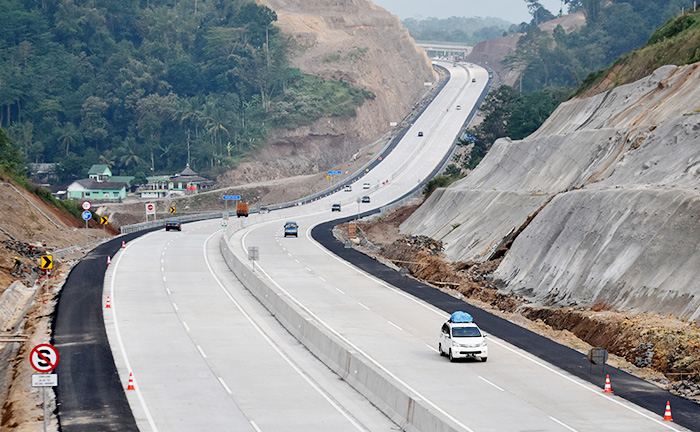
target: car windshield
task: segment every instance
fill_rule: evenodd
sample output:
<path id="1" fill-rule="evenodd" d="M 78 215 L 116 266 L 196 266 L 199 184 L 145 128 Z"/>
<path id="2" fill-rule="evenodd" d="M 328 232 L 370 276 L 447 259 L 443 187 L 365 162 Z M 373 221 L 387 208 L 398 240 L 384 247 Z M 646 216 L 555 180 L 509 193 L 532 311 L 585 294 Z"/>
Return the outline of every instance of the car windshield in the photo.
<path id="1" fill-rule="evenodd" d="M 480 337 L 481 333 L 477 327 L 456 327 L 452 329 L 452 333 L 453 337 Z"/>
<path id="2" fill-rule="evenodd" d="M 293 228 L 297 227 L 297 224 L 293 222 L 288 222 L 285 224 L 285 228 Z"/>

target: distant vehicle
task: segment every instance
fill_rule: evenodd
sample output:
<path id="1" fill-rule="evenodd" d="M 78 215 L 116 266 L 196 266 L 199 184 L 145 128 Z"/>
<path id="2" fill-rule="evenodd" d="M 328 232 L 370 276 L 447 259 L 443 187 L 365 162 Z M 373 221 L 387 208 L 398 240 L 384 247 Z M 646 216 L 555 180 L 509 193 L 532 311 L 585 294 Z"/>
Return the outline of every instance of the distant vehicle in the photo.
<path id="1" fill-rule="evenodd" d="M 418 137 L 423 137 L 423 132 L 421 131 L 418 132 Z"/>
<path id="2" fill-rule="evenodd" d="M 486 362 L 488 357 L 488 347 L 485 339 L 486 336 L 473 321 L 471 315 L 461 312 L 455 312 L 448 321 L 444 323 L 441 329 L 439 340 L 438 350 L 441 356 L 447 355 L 452 362 L 460 358 L 479 358 L 482 362 Z"/>
<path id="3" fill-rule="evenodd" d="M 237 206 L 237 217 L 248 217 L 249 213 L 249 207 L 248 203 L 238 203 Z"/>
<path id="4" fill-rule="evenodd" d="M 361 202 L 364 203 L 370 203 L 370 197 L 368 196 L 363 196 Z"/>
<path id="5" fill-rule="evenodd" d="M 292 236 L 297 237 L 298 237 L 298 226 L 296 222 L 295 222 L 290 221 L 285 223 L 284 228 L 284 237 Z"/>
<path id="6" fill-rule="evenodd" d="M 333 204 L 331 210 L 333 212 L 337 211 L 340 212 L 341 210 L 341 204 L 337 203 L 338 204 Z"/>
<path id="7" fill-rule="evenodd" d="M 364 184 L 363 182 L 363 189 L 370 189 L 371 186 L 369 182 L 365 182 Z"/>
<path id="8" fill-rule="evenodd" d="M 456 110 L 461 110 L 461 105 L 457 105 L 456 108 Z"/>
<path id="9" fill-rule="evenodd" d="M 270 210 L 269 209 L 268 207 L 261 207 L 259 211 L 260 214 L 268 214 Z"/>
<path id="10" fill-rule="evenodd" d="M 352 187 L 351 185 L 347 185 L 346 187 L 345 185 L 344 191 L 347 192 L 352 192 Z"/>
<path id="11" fill-rule="evenodd" d="M 475 78 L 472 78 L 471 82 L 474 82 L 472 83 L 476 82 Z"/>
<path id="12" fill-rule="evenodd" d="M 174 230 L 181 231 L 181 225 L 179 221 L 177 220 L 167 220 L 165 226 L 165 230 L 167 231 Z"/>

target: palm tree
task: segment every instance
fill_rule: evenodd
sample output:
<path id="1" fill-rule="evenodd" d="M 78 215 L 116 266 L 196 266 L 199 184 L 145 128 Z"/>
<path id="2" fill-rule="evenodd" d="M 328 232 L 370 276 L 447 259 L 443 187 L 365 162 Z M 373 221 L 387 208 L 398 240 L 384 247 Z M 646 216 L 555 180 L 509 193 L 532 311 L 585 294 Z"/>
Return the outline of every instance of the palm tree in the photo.
<path id="1" fill-rule="evenodd" d="M 70 146 L 75 144 L 78 131 L 76 127 L 72 122 L 68 122 L 61 128 L 60 133 L 59 140 L 61 144 L 65 150 L 65 155 L 67 156 L 70 150 Z"/>
<path id="2" fill-rule="evenodd" d="M 119 158 L 120 165 L 126 168 L 135 167 L 142 163 L 143 159 L 136 154 L 134 150 L 137 144 L 133 137 L 128 137 L 124 142 L 124 144 L 117 150 L 122 154 Z"/>

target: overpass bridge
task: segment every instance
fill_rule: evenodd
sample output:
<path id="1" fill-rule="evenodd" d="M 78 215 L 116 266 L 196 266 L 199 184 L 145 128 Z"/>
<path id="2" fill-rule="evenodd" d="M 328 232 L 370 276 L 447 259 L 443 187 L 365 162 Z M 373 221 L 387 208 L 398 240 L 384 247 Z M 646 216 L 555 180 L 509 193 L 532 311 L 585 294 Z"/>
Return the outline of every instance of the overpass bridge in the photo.
<path id="1" fill-rule="evenodd" d="M 424 41 L 416 41 L 417 44 L 425 49 L 430 58 L 438 57 L 439 58 L 455 58 L 455 57 L 463 59 L 472 51 L 473 47 L 463 44 L 446 42 Z"/>

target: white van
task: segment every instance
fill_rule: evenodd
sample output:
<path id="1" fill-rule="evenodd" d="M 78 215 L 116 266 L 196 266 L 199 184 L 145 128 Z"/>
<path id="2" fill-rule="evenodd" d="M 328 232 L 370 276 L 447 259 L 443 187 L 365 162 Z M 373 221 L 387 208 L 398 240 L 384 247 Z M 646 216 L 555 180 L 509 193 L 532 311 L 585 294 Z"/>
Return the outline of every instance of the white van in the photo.
<path id="1" fill-rule="evenodd" d="M 363 182 L 363 189 L 370 189 L 371 186 L 369 182 L 365 182 L 364 184 Z"/>
<path id="2" fill-rule="evenodd" d="M 488 357 L 488 348 L 485 340 L 486 336 L 475 323 L 471 322 L 466 323 L 447 321 L 442 325 L 439 341 L 438 349 L 441 356 L 447 355 L 452 363 L 458 358 L 479 358 L 482 362 L 486 362 Z"/>

